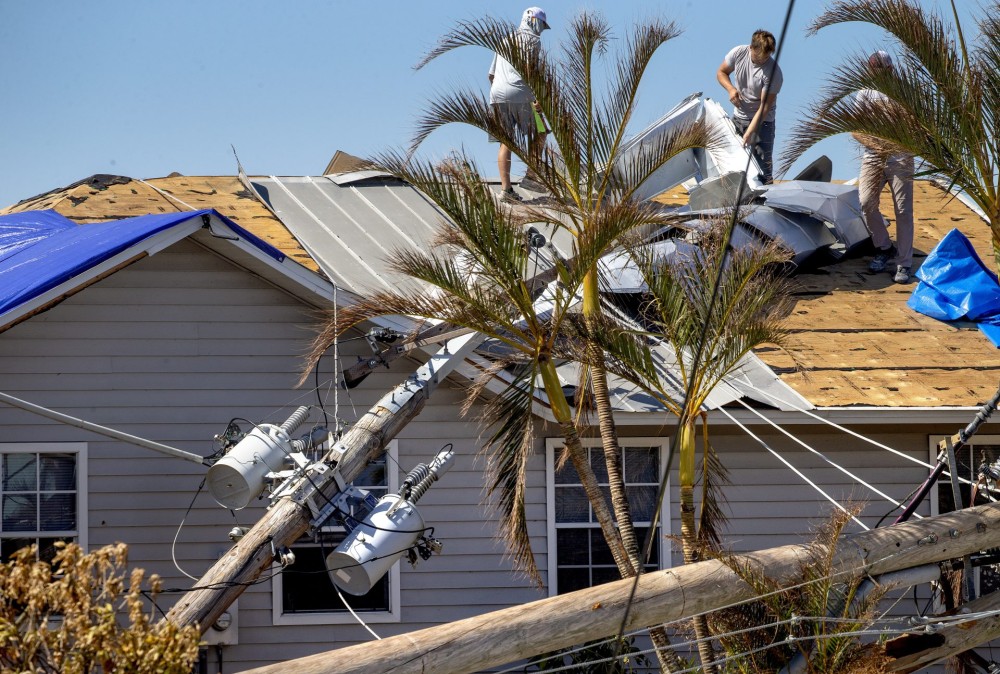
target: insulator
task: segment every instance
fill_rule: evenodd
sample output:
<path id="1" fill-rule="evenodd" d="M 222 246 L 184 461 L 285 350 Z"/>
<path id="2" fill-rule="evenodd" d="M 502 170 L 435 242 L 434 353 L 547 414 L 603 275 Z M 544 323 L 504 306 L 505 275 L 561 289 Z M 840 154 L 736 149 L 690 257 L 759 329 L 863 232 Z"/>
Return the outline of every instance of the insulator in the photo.
<path id="1" fill-rule="evenodd" d="M 286 434 L 290 435 L 304 422 L 308 415 L 311 408 L 310 406 L 300 406 L 280 427 Z"/>

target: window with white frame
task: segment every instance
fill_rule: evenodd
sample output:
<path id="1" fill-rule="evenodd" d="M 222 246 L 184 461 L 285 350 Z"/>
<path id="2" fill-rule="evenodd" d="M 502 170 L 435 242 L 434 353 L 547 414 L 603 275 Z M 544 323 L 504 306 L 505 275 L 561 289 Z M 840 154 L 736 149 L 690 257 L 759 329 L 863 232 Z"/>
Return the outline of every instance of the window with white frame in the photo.
<path id="1" fill-rule="evenodd" d="M 556 470 L 557 457 L 563 446 L 562 439 L 547 439 L 548 576 L 550 595 L 561 594 L 619 579 L 619 572 L 593 513 L 576 470 L 570 460 Z M 660 513 L 652 553 L 645 570 L 652 571 L 669 565 L 667 498 L 661 504 L 656 500 L 667 450 L 668 438 L 619 438 L 623 476 L 637 538 L 641 546 L 647 534 L 655 512 L 659 507 Z M 608 480 L 604 452 L 599 439 L 583 439 L 594 472 L 610 503 Z"/>
<path id="2" fill-rule="evenodd" d="M 959 508 L 985 504 L 990 501 L 986 487 L 994 488 L 995 483 L 984 474 L 987 469 L 997 467 L 1000 460 L 1000 436 L 976 436 L 971 437 L 966 445 L 956 451 L 957 474 L 962 480 L 958 486 L 961 501 Z M 995 549 L 972 556 L 974 589 L 977 597 L 1000 590 L 1000 557 Z M 946 471 L 935 485 L 936 492 L 931 495 L 931 513 L 935 515 L 956 510 L 951 479 Z M 944 437 L 930 437 L 930 458 L 933 463 L 938 455 L 938 444 Z"/>
<path id="3" fill-rule="evenodd" d="M 51 560 L 55 554 L 56 541 L 77 542 L 85 548 L 86 443 L 2 443 L 0 447 L 0 557 L 5 563 L 19 549 L 32 545 L 37 545 L 40 559 Z"/>
<path id="4" fill-rule="evenodd" d="M 300 624 L 337 624 L 355 621 L 341 599 L 326 570 L 325 559 L 346 536 L 345 529 L 337 524 L 319 527 L 314 535 L 304 535 L 291 548 L 295 555 L 295 562 L 273 578 L 273 625 Z M 397 622 L 399 618 L 399 564 L 397 563 L 366 595 L 356 596 L 341 592 L 342 597 L 365 622 Z M 351 483 L 355 486 L 367 490 L 377 499 L 398 489 L 397 442 L 392 441 L 381 458 L 371 464 Z"/>

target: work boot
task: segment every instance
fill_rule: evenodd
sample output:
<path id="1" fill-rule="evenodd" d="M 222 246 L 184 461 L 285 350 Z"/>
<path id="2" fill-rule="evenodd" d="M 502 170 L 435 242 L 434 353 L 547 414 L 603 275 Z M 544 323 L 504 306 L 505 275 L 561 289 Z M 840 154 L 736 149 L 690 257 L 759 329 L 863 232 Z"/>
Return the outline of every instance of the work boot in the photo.
<path id="1" fill-rule="evenodd" d="M 879 273 L 885 271 L 889 261 L 896 255 L 896 248 L 894 245 L 890 245 L 890 247 L 886 249 L 880 249 L 871 260 L 868 267 L 870 273 Z"/>

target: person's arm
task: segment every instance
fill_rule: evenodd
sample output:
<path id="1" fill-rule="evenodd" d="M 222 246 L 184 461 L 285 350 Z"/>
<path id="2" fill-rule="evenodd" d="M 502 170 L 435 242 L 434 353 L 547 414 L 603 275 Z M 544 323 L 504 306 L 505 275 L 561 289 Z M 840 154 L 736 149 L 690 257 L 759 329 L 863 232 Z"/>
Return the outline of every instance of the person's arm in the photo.
<path id="1" fill-rule="evenodd" d="M 752 144 L 758 128 L 762 122 L 766 119 L 769 112 L 773 107 L 776 101 L 777 94 L 769 94 L 766 90 L 762 92 L 762 100 L 743 137 L 743 142 L 744 146 L 748 146 Z"/>
<path id="2" fill-rule="evenodd" d="M 724 60 L 717 71 L 717 79 L 719 83 L 727 92 L 730 102 L 737 107 L 741 103 L 741 98 L 738 89 L 734 87 L 731 81 L 731 74 L 734 70 L 734 66 L 730 65 Z"/>

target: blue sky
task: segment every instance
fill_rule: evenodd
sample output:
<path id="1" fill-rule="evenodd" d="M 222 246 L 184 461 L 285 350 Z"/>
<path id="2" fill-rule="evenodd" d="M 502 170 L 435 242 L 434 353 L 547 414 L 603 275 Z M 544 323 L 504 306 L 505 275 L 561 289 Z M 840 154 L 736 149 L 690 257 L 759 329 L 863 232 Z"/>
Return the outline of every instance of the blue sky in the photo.
<path id="1" fill-rule="evenodd" d="M 320 174 L 337 149 L 361 156 L 408 144 L 416 117 L 432 96 L 458 84 L 486 87 L 490 53 L 470 47 L 444 56 L 417 72 L 412 67 L 456 21 L 487 14 L 518 20 L 526 2 L 482 2 L 450 0 L 372 3 L 310 0 L 171 0 L 78 2 L 0 0 L 0 207 L 102 172 L 149 179 L 177 172 L 187 175 L 235 175 L 232 145 L 249 174 L 310 175 Z M 729 47 L 746 43 L 759 26 L 779 34 L 787 6 L 785 0 L 677 0 L 665 2 L 552 0 L 542 3 L 553 29 L 544 33 L 543 44 L 553 49 L 565 35 L 567 20 L 583 9 L 601 11 L 621 36 L 633 23 L 656 13 L 676 22 L 685 32 L 659 50 L 643 84 L 634 130 L 638 131 L 692 92 L 701 91 L 730 108 L 714 74 Z M 786 84 L 778 99 L 777 153 L 783 148 L 790 127 L 817 95 L 826 76 L 847 56 L 882 45 L 878 32 L 861 25 L 835 26 L 807 39 L 803 28 L 823 10 L 823 0 L 797 0 L 781 60 Z M 451 126 L 432 135 L 423 150 L 434 157 L 462 144 L 489 176 L 495 174 L 495 149 L 476 131 Z M 826 141 L 793 167 L 792 174 L 823 153 L 833 159 L 835 179 L 847 179 L 857 174 L 857 149 L 847 138 Z"/>

